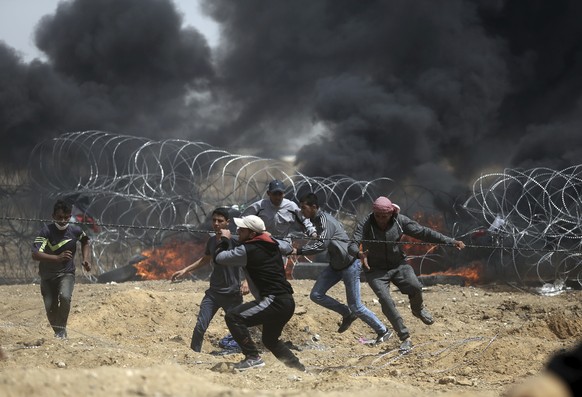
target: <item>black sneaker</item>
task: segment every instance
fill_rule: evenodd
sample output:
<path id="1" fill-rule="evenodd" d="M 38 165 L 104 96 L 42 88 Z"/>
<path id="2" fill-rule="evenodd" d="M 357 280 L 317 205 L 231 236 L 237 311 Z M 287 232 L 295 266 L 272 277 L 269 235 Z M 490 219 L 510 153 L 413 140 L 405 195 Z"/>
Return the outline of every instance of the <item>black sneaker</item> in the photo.
<path id="1" fill-rule="evenodd" d="M 66 330 L 60 330 L 55 333 L 55 338 L 62 339 L 67 339 L 67 334 Z"/>
<path id="2" fill-rule="evenodd" d="M 378 335 L 374 343 L 373 344 L 374 346 L 382 343 L 386 341 L 391 337 L 393 332 L 387 329 L 383 334 L 378 334 Z"/>
<path id="3" fill-rule="evenodd" d="M 435 321 L 429 311 L 424 308 L 419 311 L 414 311 L 412 312 L 414 316 L 420 319 L 424 324 L 428 325 L 432 325 Z"/>
<path id="4" fill-rule="evenodd" d="M 247 356 L 247 357 L 238 363 L 234 364 L 234 369 L 240 371 L 248 370 L 248 369 L 261 367 L 265 366 L 265 364 L 263 360 L 258 356 L 254 357 L 250 356 Z"/>
<path id="5" fill-rule="evenodd" d="M 357 318 L 357 316 L 353 313 L 351 313 L 351 314 L 345 317 L 343 317 L 341 324 L 338 329 L 337 333 L 342 333 L 346 331 Z"/>
<path id="6" fill-rule="evenodd" d="M 402 342 L 399 348 L 399 352 L 402 354 L 408 354 L 412 349 L 412 343 L 410 338 L 408 338 Z"/>

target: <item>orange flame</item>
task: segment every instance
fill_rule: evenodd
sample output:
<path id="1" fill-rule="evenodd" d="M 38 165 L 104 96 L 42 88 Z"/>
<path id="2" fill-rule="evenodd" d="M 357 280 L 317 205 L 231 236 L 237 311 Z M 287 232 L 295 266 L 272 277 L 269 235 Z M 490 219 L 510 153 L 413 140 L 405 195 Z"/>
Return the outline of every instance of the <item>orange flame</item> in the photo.
<path id="1" fill-rule="evenodd" d="M 427 227 L 442 233 L 444 233 L 444 220 L 442 215 L 438 214 L 433 214 L 427 215 L 418 211 L 412 218 L 420 224 Z M 424 255 L 434 248 L 434 245 L 418 244 L 404 244 L 403 247 L 408 256 L 420 256 Z M 417 242 L 418 240 L 406 235 L 404 235 L 401 240 L 403 242 Z"/>
<path id="2" fill-rule="evenodd" d="M 182 269 L 204 255 L 205 243 L 194 241 L 172 241 L 160 247 L 157 247 L 143 251 L 141 255 L 147 258 L 133 265 L 137 270 L 136 274 L 140 276 L 142 280 L 152 280 L 169 279 L 174 272 Z"/>
<path id="3" fill-rule="evenodd" d="M 457 268 L 453 268 L 443 271 L 431 272 L 430 275 L 444 275 L 459 276 L 463 277 L 468 285 L 474 285 L 485 280 L 485 265 L 479 261 L 475 261 L 466 266 Z M 426 214 L 419 212 L 414 214 L 413 219 L 419 223 L 439 232 L 447 234 L 443 216 L 439 214 Z M 408 256 L 416 256 L 421 257 L 434 249 L 437 245 L 417 244 L 404 244 L 403 247 Z M 414 242 L 419 241 L 409 236 L 403 235 L 402 242 Z M 413 267 L 416 265 L 413 260 Z"/>
<path id="4" fill-rule="evenodd" d="M 449 269 L 445 271 L 441 272 L 435 272 L 429 275 L 448 275 L 459 276 L 463 277 L 468 285 L 475 285 L 484 280 L 484 263 L 477 261 L 475 261 L 464 267 L 453 269 Z"/>

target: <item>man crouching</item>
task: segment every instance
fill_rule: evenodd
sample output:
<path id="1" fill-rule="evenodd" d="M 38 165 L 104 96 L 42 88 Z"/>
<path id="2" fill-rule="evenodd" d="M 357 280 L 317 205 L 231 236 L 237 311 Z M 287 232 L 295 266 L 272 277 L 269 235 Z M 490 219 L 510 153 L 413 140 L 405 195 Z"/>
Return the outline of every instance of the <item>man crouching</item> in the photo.
<path id="1" fill-rule="evenodd" d="M 244 303 L 231 309 L 226 313 L 225 320 L 231 334 L 240 347 L 245 357 L 242 361 L 234 365 L 235 369 L 240 371 L 265 365 L 259 354 L 259 351 L 247 328 L 263 324 L 262 335 L 262 342 L 277 358 L 289 367 L 305 372 L 305 367 L 283 342 L 279 339 L 284 327 L 291 318 L 295 309 L 292 286 L 286 279 L 282 256 L 290 254 L 293 247 L 287 242 L 274 239 L 265 229 L 265 225 L 262 219 L 254 214 L 240 218 L 234 218 L 239 238 L 239 245 L 233 249 L 228 250 L 228 242 L 231 236 L 229 230 L 222 230 L 222 241 L 217 247 L 214 258 L 215 263 L 233 266 L 244 266 L 251 293 L 256 297 L 254 301 Z"/>

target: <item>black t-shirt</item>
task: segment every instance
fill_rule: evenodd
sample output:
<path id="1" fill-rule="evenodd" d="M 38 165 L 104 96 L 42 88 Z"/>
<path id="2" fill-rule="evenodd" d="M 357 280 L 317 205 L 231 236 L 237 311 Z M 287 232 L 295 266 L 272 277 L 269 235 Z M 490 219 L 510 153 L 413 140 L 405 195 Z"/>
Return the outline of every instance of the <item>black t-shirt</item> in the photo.
<path id="1" fill-rule="evenodd" d="M 67 250 L 72 252 L 73 258 L 66 262 L 39 262 L 39 275 L 43 278 L 49 278 L 59 273 L 66 273 L 75 274 L 74 258 L 78 242 L 88 241 L 89 239 L 85 233 L 78 225 L 70 224 L 65 230 L 61 231 L 53 224 L 47 224 L 41 228 L 32 246 L 32 252 L 39 252 L 54 255 L 58 255 Z"/>
<path id="2" fill-rule="evenodd" d="M 238 267 L 226 266 L 218 264 L 217 265 L 213 260 L 210 265 L 214 267 L 210 277 L 210 285 L 209 290 L 221 294 L 240 294 L 240 288 L 242 269 Z M 206 246 L 205 255 L 213 256 L 213 255 L 220 240 L 217 241 L 216 237 L 212 236 L 207 242 Z M 233 241 L 231 240 L 230 244 L 233 245 Z"/>

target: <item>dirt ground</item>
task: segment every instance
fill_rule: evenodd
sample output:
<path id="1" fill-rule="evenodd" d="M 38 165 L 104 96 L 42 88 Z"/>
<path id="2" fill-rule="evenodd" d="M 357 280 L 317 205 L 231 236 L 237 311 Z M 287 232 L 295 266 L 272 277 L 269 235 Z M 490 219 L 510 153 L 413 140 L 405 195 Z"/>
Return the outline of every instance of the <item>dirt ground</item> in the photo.
<path id="1" fill-rule="evenodd" d="M 242 359 L 240 353 L 224 355 L 216 342 L 228 333 L 221 310 L 215 317 L 207 333 L 202 353 L 194 353 L 188 348 L 200 301 L 207 286 L 204 281 L 148 281 L 113 284 L 76 284 L 67 340 L 55 339 L 46 319 L 38 285 L 0 286 L 1 313 L 0 324 L 0 341 L 5 357 L 0 362 L 0 396 L 218 396 L 249 395 L 256 396 L 457 396 L 500 396 L 514 384 L 538 373 L 553 352 L 574 346 L 582 337 L 582 291 L 569 291 L 553 296 L 541 296 L 535 292 L 501 284 L 473 287 L 442 285 L 428 287 L 424 293 L 426 304 L 437 320 L 433 326 L 427 326 L 412 316 L 404 296 L 394 290 L 393 295 L 412 334 L 414 348 L 408 355 L 398 353 L 399 341 L 394 336 L 381 346 L 369 347 L 360 340 L 374 335 L 363 322 L 357 321 L 343 335 L 336 332 L 339 320 L 337 315 L 314 304 L 308 298 L 312 280 L 292 280 L 297 304 L 296 313 L 284 331 L 283 339 L 290 342 L 308 369 L 307 374 L 287 369 L 266 350 L 263 355 L 266 367 L 239 373 L 232 372 L 232 364 Z M 364 303 L 386 321 L 374 296 L 367 285 L 362 284 L 362 292 Z M 329 293 L 343 299 L 343 289 L 335 287 Z"/>

